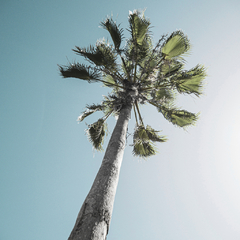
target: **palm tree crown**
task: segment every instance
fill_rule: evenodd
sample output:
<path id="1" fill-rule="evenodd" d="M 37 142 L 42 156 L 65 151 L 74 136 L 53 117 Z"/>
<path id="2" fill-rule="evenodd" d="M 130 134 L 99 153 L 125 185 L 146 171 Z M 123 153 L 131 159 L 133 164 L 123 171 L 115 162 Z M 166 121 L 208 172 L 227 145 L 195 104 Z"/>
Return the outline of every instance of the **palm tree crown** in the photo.
<path id="1" fill-rule="evenodd" d="M 144 13 L 136 10 L 129 12 L 129 19 L 128 17 L 130 37 L 126 41 L 125 46 L 122 46 L 123 34 L 123 29 L 112 20 L 109 16 L 105 21 L 101 22 L 101 26 L 109 32 L 112 39 L 113 45 L 106 40 L 97 41 L 96 45 L 86 48 L 76 47 L 72 50 L 77 54 L 83 56 L 92 65 L 86 65 L 78 63 L 74 63 L 67 66 L 59 66 L 61 74 L 64 78 L 72 77 L 88 81 L 89 83 L 96 82 L 101 82 L 112 90 L 111 94 L 105 96 L 103 101 L 99 104 L 87 105 L 86 110 L 78 119 L 81 122 L 88 116 L 97 111 L 102 111 L 105 115 L 94 123 L 90 125 L 87 131 L 89 138 L 95 149 L 102 150 L 103 141 L 106 131 L 106 120 L 111 115 L 118 115 L 123 107 L 130 104 L 132 105 L 136 121 L 136 125 L 133 136 L 133 154 L 144 158 L 155 154 L 156 150 L 154 146 L 154 142 L 166 142 L 166 137 L 158 135 L 158 132 L 149 126 L 145 126 L 139 109 L 139 105 L 148 103 L 156 107 L 159 112 L 169 121 L 176 126 L 183 127 L 194 124 L 199 115 L 175 107 L 174 101 L 177 93 L 184 94 L 194 94 L 198 97 L 202 92 L 203 81 L 206 75 L 206 71 L 204 66 L 199 65 L 189 70 L 184 70 L 185 56 L 189 53 L 190 47 L 190 43 L 188 37 L 180 30 L 175 31 L 169 36 L 163 35 L 154 47 L 150 30 L 150 22 L 144 15 Z"/>

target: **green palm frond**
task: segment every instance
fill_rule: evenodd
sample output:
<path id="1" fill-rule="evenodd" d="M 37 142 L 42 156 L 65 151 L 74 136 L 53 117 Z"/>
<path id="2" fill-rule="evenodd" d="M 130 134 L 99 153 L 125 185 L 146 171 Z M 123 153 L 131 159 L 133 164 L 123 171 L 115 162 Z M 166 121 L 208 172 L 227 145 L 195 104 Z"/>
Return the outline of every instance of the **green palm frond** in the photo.
<path id="1" fill-rule="evenodd" d="M 102 145 L 103 147 L 104 137 L 106 133 L 107 127 L 107 126 L 104 120 L 103 119 L 99 119 L 98 121 L 90 125 L 86 132 L 87 132 L 88 138 L 89 140 L 92 144 L 94 148 L 95 149 L 99 151 L 103 150 Z"/>
<path id="2" fill-rule="evenodd" d="M 141 124 L 135 128 L 134 135 L 134 140 L 137 140 L 141 139 L 143 141 L 163 142 L 165 142 L 167 140 L 165 136 L 159 136 L 158 133 L 160 131 L 157 131 L 152 128 L 148 125 L 147 124 L 146 128 Z"/>
<path id="3" fill-rule="evenodd" d="M 198 118 L 199 114 L 195 114 L 187 111 L 185 110 L 180 110 L 167 108 L 163 106 L 159 107 L 159 110 L 167 120 L 171 122 L 171 123 L 180 127 L 185 127 L 190 125 L 194 125 Z"/>
<path id="4" fill-rule="evenodd" d="M 173 82 L 177 89 L 179 93 L 186 93 L 190 94 L 192 93 L 198 96 L 202 93 L 203 83 L 204 78 L 205 80 L 206 75 L 206 71 L 204 67 L 204 66 L 197 65 L 197 66 L 188 71 L 184 71 L 179 74 L 176 78 L 172 78 L 174 79 Z"/>
<path id="5" fill-rule="evenodd" d="M 125 58 L 123 58 L 125 65 L 122 63 L 122 69 L 124 73 L 125 78 L 128 78 L 128 74 L 130 76 L 134 68 L 134 66 L 132 60 L 131 61 L 129 57 Z"/>
<path id="6" fill-rule="evenodd" d="M 152 92 L 151 97 L 152 95 L 152 101 L 153 101 L 165 106 L 170 106 L 174 105 L 174 102 L 176 98 L 176 92 L 166 87 L 167 88 L 163 88 L 157 89 L 156 87 L 156 90 Z"/>
<path id="7" fill-rule="evenodd" d="M 158 132 L 160 132 L 153 129 L 148 125 L 146 128 L 141 124 L 142 125 L 138 125 L 135 129 L 133 137 L 133 153 L 136 157 L 137 156 L 145 158 L 156 154 L 157 150 L 153 143 L 154 142 L 163 142 L 167 141 L 166 137 L 164 136 L 160 136 L 159 137 Z"/>
<path id="8" fill-rule="evenodd" d="M 91 45 L 87 48 L 81 48 L 76 46 L 74 50 L 73 48 L 73 51 L 82 56 L 83 56 L 92 63 L 93 63 L 97 66 L 103 66 L 108 69 L 114 70 L 116 71 L 117 70 L 117 66 L 116 59 L 117 57 L 113 50 L 112 46 L 111 46 L 103 40 L 104 41 L 99 41 L 96 43 L 96 47 L 91 46 Z"/>
<path id="9" fill-rule="evenodd" d="M 150 59 L 146 58 L 141 62 L 139 63 L 140 69 L 146 73 L 151 69 L 154 69 L 157 65 L 158 61 L 157 63 L 157 59 L 152 58 Z"/>
<path id="10" fill-rule="evenodd" d="M 97 105 L 93 104 L 91 105 L 87 105 L 86 107 L 87 109 L 79 116 L 77 120 L 80 122 L 82 122 L 85 118 L 94 113 L 97 111 L 103 111 L 104 107 L 104 106 L 99 104 Z"/>
<path id="11" fill-rule="evenodd" d="M 156 149 L 153 145 L 153 144 L 149 142 L 145 142 L 140 140 L 138 140 L 134 142 L 133 147 L 133 154 L 134 156 L 138 156 L 144 158 L 146 158 L 152 156 L 156 154 Z"/>
<path id="12" fill-rule="evenodd" d="M 65 78 L 76 78 L 84 80 L 86 80 L 89 82 L 97 81 L 101 81 L 101 74 L 98 69 L 90 67 L 91 66 L 85 66 L 84 64 L 76 63 L 72 63 L 74 64 L 70 64 L 67 66 L 59 66 L 59 68 L 61 75 Z"/>
<path id="13" fill-rule="evenodd" d="M 127 41 L 126 47 L 125 47 L 124 51 L 126 58 L 126 62 L 132 62 L 130 63 L 134 65 L 134 72 L 132 72 L 134 83 L 136 80 L 136 74 L 138 71 L 138 66 L 140 66 L 141 62 L 145 60 L 146 58 L 150 56 L 152 48 L 152 39 L 150 36 L 149 28 L 150 24 L 150 21 L 145 18 L 143 14 L 142 14 L 138 11 L 133 11 L 135 12 L 130 12 L 129 17 L 129 31 L 131 35 L 131 36 Z"/>
<path id="14" fill-rule="evenodd" d="M 127 42 L 126 46 L 124 50 L 124 51 L 127 61 L 132 61 L 135 63 L 140 66 L 142 63 L 144 61 L 149 57 L 151 53 L 152 43 L 150 36 L 146 35 L 145 34 L 145 38 L 143 40 L 141 45 L 137 44 L 135 40 L 132 38 L 128 39 Z"/>
<path id="15" fill-rule="evenodd" d="M 185 34 L 180 30 L 176 31 L 174 31 L 169 37 L 163 45 L 161 49 L 161 51 L 164 57 L 168 60 L 168 59 L 177 58 L 181 59 L 181 56 L 189 51 L 190 47 L 190 43 L 189 40 Z"/>
<path id="16" fill-rule="evenodd" d="M 134 12 L 129 12 L 129 19 L 130 32 L 132 36 L 133 41 L 139 45 L 142 45 L 146 36 L 149 32 L 150 21 L 149 20 L 145 18 L 144 13 L 142 13 L 138 11 L 132 11 Z"/>
<path id="17" fill-rule="evenodd" d="M 118 97 L 114 94 L 106 96 L 102 96 L 104 97 L 104 101 L 101 103 L 105 106 L 104 107 L 103 111 L 105 115 L 108 115 L 110 113 L 114 115 L 115 116 L 119 115 L 120 111 L 122 107 L 123 103 L 122 99 Z M 117 92 L 116 94 L 118 94 Z"/>
<path id="18" fill-rule="evenodd" d="M 105 21 L 100 23 L 101 26 L 109 32 L 113 41 L 115 48 L 118 52 L 120 51 L 120 47 L 123 37 L 123 29 L 118 27 L 120 27 L 120 25 L 117 25 L 116 22 L 114 22 L 112 18 L 107 18 Z"/>
<path id="19" fill-rule="evenodd" d="M 157 59 L 153 59 L 155 58 L 148 60 L 150 59 L 145 58 L 145 61 L 140 62 L 139 66 L 140 68 L 139 74 L 138 79 L 139 77 L 139 82 L 141 82 L 141 85 L 144 86 L 148 85 L 152 83 L 151 78 L 154 75 L 153 79 L 155 80 L 156 78 L 156 68 L 158 63 Z"/>
<path id="20" fill-rule="evenodd" d="M 146 130 L 143 125 L 138 125 L 135 129 L 133 137 L 133 155 L 145 158 L 156 154 L 156 149 L 152 143 L 151 142 L 146 131 Z"/>
<path id="21" fill-rule="evenodd" d="M 140 124 L 141 125 L 136 126 L 134 133 L 133 139 L 136 140 L 140 139 L 144 141 L 149 141 L 149 138 L 145 128 L 144 125 Z"/>
<path id="22" fill-rule="evenodd" d="M 140 82 L 142 82 L 147 79 L 153 73 L 159 68 L 159 66 L 163 59 L 161 55 L 163 54 L 159 54 L 159 49 L 161 45 L 161 43 L 165 38 L 167 36 L 163 35 L 159 40 L 153 49 L 153 45 L 150 41 L 148 52 L 148 53 L 145 58 L 143 58 L 139 65 L 141 74 L 139 78 Z"/>
<path id="23" fill-rule="evenodd" d="M 157 131 L 152 128 L 148 125 L 146 127 L 146 129 L 145 129 L 149 139 L 154 142 L 166 142 L 167 140 L 168 139 L 164 136 L 159 136 L 158 133 L 159 132 L 161 131 Z"/>
<path id="24" fill-rule="evenodd" d="M 115 78 L 114 79 L 111 75 L 105 74 L 103 74 L 103 79 L 105 82 L 104 81 L 104 86 L 109 87 L 117 88 L 118 89 L 117 85 L 115 84 L 118 84 Z"/>
<path id="25" fill-rule="evenodd" d="M 180 71 L 183 67 L 183 63 L 180 62 L 176 60 L 172 60 L 174 61 L 165 61 L 160 65 L 159 70 L 159 75 L 162 76 L 162 75 L 167 77 L 171 76 L 176 73 Z"/>

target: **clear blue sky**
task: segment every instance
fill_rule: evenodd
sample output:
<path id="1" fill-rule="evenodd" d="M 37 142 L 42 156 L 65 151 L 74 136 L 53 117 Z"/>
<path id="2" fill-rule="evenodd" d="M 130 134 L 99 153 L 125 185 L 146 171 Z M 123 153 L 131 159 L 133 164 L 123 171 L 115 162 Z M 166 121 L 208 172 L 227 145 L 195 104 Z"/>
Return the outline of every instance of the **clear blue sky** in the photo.
<path id="1" fill-rule="evenodd" d="M 163 35 L 180 28 L 188 35 L 193 46 L 192 53 L 188 59 L 187 69 L 199 63 L 204 64 L 208 67 L 208 76 L 206 80 L 205 95 L 200 98 L 186 96 L 179 99 L 179 106 L 187 110 L 201 113 L 201 117 L 196 126 L 185 131 L 169 124 L 153 109 L 143 108 L 145 122 L 168 136 L 169 142 L 158 145 L 159 154 L 146 161 L 141 161 L 131 156 L 131 147 L 126 147 L 109 235 L 109 240 L 146 240 L 240 240 L 240 107 L 240 0 L 188 0 L 184 1 L 130 0 L 114 0 L 92 1 L 68 0 L 50 1 L 10 0 L 0 2 L 0 109 L 1 115 L 0 136 L 1 140 L 0 149 L 0 240 L 66 240 L 71 231 L 82 203 L 91 186 L 102 159 L 104 153 L 93 153 L 92 148 L 84 133 L 85 123 L 77 124 L 76 120 L 87 104 L 98 103 L 108 91 L 99 84 L 90 84 L 74 79 L 63 79 L 59 76 L 57 64 L 65 64 L 69 61 L 84 61 L 70 50 L 76 45 L 83 47 L 95 43 L 100 37 L 110 38 L 106 31 L 98 27 L 100 22 L 108 15 L 112 15 L 126 29 L 128 12 L 135 9 L 146 9 L 145 15 L 151 19 L 155 43 Z M 85 121 L 93 123 L 99 116 L 93 116 Z M 113 127 L 116 119 L 110 119 L 109 130 Z M 134 127 L 134 122 L 130 121 L 130 129 Z M 131 144 L 130 137 L 127 144 Z"/>

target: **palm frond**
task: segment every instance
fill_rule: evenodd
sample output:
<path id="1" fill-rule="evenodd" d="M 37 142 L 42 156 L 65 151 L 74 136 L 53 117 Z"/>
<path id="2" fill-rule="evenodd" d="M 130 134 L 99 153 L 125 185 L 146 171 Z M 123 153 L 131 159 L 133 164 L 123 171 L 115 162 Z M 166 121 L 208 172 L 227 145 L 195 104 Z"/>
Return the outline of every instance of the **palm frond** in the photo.
<path id="1" fill-rule="evenodd" d="M 105 137 L 107 127 L 105 121 L 103 119 L 99 119 L 98 121 L 90 125 L 86 132 L 87 132 L 88 138 L 89 140 L 92 144 L 94 148 L 95 149 L 99 151 L 103 150 L 103 149 L 104 135 Z"/>
<path id="2" fill-rule="evenodd" d="M 83 56 L 92 63 L 93 63 L 98 66 L 102 66 L 103 64 L 103 55 L 101 51 L 100 51 L 96 48 L 94 46 L 90 45 L 88 48 L 81 48 L 77 46 L 75 46 L 75 49 L 72 49 L 74 52 L 82 56 Z"/>
<path id="3" fill-rule="evenodd" d="M 79 116 L 77 120 L 80 122 L 82 122 L 85 118 L 94 113 L 97 111 L 102 111 L 104 108 L 104 106 L 99 104 L 97 105 L 93 104 L 91 105 L 87 105 L 86 107 L 87 109 Z"/>
<path id="4" fill-rule="evenodd" d="M 190 44 L 189 40 L 185 34 L 180 30 L 176 31 L 174 31 L 165 42 L 162 47 L 161 50 L 162 54 L 164 55 L 165 59 L 169 59 L 176 58 L 182 59 L 182 55 L 187 53 L 188 52 L 190 48 Z"/>
<path id="5" fill-rule="evenodd" d="M 146 129 L 145 129 L 149 139 L 154 142 L 166 142 L 167 140 L 168 139 L 164 136 L 159 136 L 158 133 L 160 131 L 157 131 L 152 128 L 148 125 L 146 127 Z"/>
<path id="6" fill-rule="evenodd" d="M 104 106 L 101 104 L 93 104 L 91 105 L 86 105 L 86 108 L 90 110 L 92 110 L 99 111 L 100 109 L 100 111 L 104 109 Z"/>
<path id="7" fill-rule="evenodd" d="M 138 71 L 141 63 L 143 61 L 148 57 L 150 56 L 152 48 L 152 39 L 150 36 L 149 28 L 150 24 L 150 21 L 143 16 L 145 15 L 136 10 L 132 11 L 134 12 L 130 12 L 129 17 L 129 31 L 131 35 L 131 36 L 127 41 L 126 47 L 125 47 L 124 51 L 126 58 L 127 62 L 131 62 L 133 66 L 133 72 L 129 73 L 133 76 L 133 82 L 136 82 L 137 74 Z M 138 74 L 139 77 L 141 75 L 139 74 Z"/>
<path id="8" fill-rule="evenodd" d="M 105 21 L 100 23 L 100 25 L 110 33 L 112 39 L 116 50 L 119 52 L 121 43 L 123 38 L 123 29 L 118 27 L 120 27 L 120 25 L 117 25 L 116 22 L 114 22 L 112 18 L 107 18 Z"/>
<path id="9" fill-rule="evenodd" d="M 142 84 L 143 85 L 150 80 L 153 75 L 155 79 L 157 77 L 156 73 L 158 66 L 159 61 L 158 56 L 151 54 L 149 50 L 149 53 L 146 53 L 146 57 L 145 55 L 142 59 L 141 58 L 138 64 L 139 68 L 139 79 Z"/>
<path id="10" fill-rule="evenodd" d="M 137 44 L 137 42 L 132 38 L 128 39 L 124 51 L 127 61 L 131 61 L 135 63 L 140 66 L 141 63 L 147 59 L 148 59 L 151 54 L 152 44 L 152 40 L 150 36 L 146 34 L 144 39 L 143 40 L 141 45 Z"/>
<path id="11" fill-rule="evenodd" d="M 203 84 L 203 80 L 204 80 L 207 74 L 206 75 L 206 70 L 203 66 L 197 65 L 197 66 L 188 71 L 184 71 L 179 74 L 178 74 L 176 78 L 172 78 L 174 79 L 173 82 L 177 89 L 179 93 L 186 93 L 190 94 L 192 93 L 198 96 L 202 93 Z"/>
<path id="12" fill-rule="evenodd" d="M 85 111 L 78 117 L 77 121 L 81 122 L 87 117 L 95 112 L 95 110 L 87 110 Z"/>
<path id="13" fill-rule="evenodd" d="M 198 118 L 199 114 L 195 114 L 187 111 L 185 110 L 180 110 L 167 108 L 163 106 L 160 106 L 158 110 L 162 113 L 165 118 L 166 119 L 171 122 L 171 123 L 180 127 L 185 127 L 190 125 L 194 125 Z"/>
<path id="14" fill-rule="evenodd" d="M 133 154 L 134 156 L 138 156 L 144 158 L 145 158 L 155 155 L 157 152 L 155 147 L 150 142 L 146 142 L 139 140 L 138 140 L 134 142 L 133 147 Z"/>
<path id="15" fill-rule="evenodd" d="M 133 12 L 129 12 L 129 16 L 128 21 L 129 19 L 130 32 L 132 36 L 133 41 L 139 45 L 142 45 L 144 40 L 146 36 L 149 32 L 150 21 L 149 20 L 145 18 L 144 13 L 140 13 L 139 11 L 135 10 Z"/>
<path id="16" fill-rule="evenodd" d="M 164 136 L 159 136 L 158 133 L 160 131 L 157 131 L 148 126 L 146 128 L 141 124 L 142 125 L 137 125 L 134 131 L 133 140 L 133 153 L 136 157 L 137 156 L 145 158 L 156 154 L 157 152 L 157 150 L 153 143 L 154 142 L 163 142 L 167 141 L 166 137 Z"/>
<path id="17" fill-rule="evenodd" d="M 119 115 L 121 109 L 123 104 L 123 102 L 121 98 L 122 97 L 118 97 L 114 94 L 106 96 L 102 96 L 104 97 L 104 101 L 101 103 L 105 106 L 104 107 L 103 111 L 105 115 L 109 115 L 107 114 L 111 113 L 116 116 L 117 115 Z"/>
<path id="18" fill-rule="evenodd" d="M 153 90 L 151 94 L 152 100 L 153 102 L 157 102 L 159 104 L 166 106 L 170 106 L 174 105 L 174 102 L 176 98 L 176 91 L 173 90 L 166 87 L 167 88 L 162 88 Z"/>
<path id="19" fill-rule="evenodd" d="M 103 57 L 103 61 L 102 64 L 105 68 L 110 69 L 111 73 L 112 72 L 118 71 L 118 65 L 116 61 L 117 59 L 117 55 L 114 51 L 113 46 L 111 45 L 103 39 L 102 41 L 98 41 L 96 44 L 96 46 L 97 50 L 101 52 Z"/>
<path id="20" fill-rule="evenodd" d="M 157 59 L 152 58 L 152 59 L 145 58 L 142 62 L 139 63 L 140 68 L 145 70 L 142 70 L 146 73 L 150 70 L 148 69 L 152 69 L 155 68 L 158 62 L 157 63 Z M 148 65 L 146 68 L 145 65 Z"/>
<path id="21" fill-rule="evenodd" d="M 161 43 L 165 38 L 167 36 L 163 35 L 162 36 L 158 41 L 154 48 L 153 49 L 153 45 L 149 46 L 149 54 L 145 55 L 148 56 L 139 63 L 141 73 L 139 79 L 141 83 L 143 81 L 141 80 L 146 80 L 154 71 L 162 61 L 163 59 L 161 55 L 160 53 L 159 55 L 159 49 L 161 45 Z"/>
<path id="22" fill-rule="evenodd" d="M 142 124 L 135 127 L 133 138 L 133 155 L 145 158 L 156 154 L 156 149 L 152 143 L 151 142 L 146 131 L 146 130 Z"/>
<path id="23" fill-rule="evenodd" d="M 130 80 L 131 82 L 131 77 L 130 77 L 132 74 L 132 70 L 133 72 L 134 66 L 132 60 L 131 61 L 129 57 L 127 58 L 122 58 L 125 64 L 125 66 L 122 62 L 122 71 L 123 69 L 125 79 L 128 79 L 129 76 Z"/>
<path id="24" fill-rule="evenodd" d="M 73 51 L 82 56 L 83 56 L 92 63 L 93 63 L 97 66 L 103 66 L 108 69 L 112 69 L 110 70 L 115 71 L 117 70 L 117 66 L 116 59 L 117 57 L 113 50 L 111 46 L 103 40 L 104 41 L 99 41 L 96 43 L 96 47 L 91 46 L 91 45 L 87 48 L 81 48 L 76 46 L 74 50 L 73 48 Z"/>
<path id="25" fill-rule="evenodd" d="M 160 65 L 159 70 L 159 75 L 166 77 L 172 76 L 174 74 L 178 72 L 182 69 L 184 64 L 176 60 L 172 60 L 174 61 L 165 61 Z"/>
<path id="26" fill-rule="evenodd" d="M 113 76 L 107 74 L 103 74 L 103 79 L 105 82 L 104 81 L 104 86 L 109 87 L 113 87 L 115 90 L 115 88 L 117 89 L 119 88 L 115 85 L 119 83 L 113 78 L 115 77 L 111 77 Z"/>
<path id="27" fill-rule="evenodd" d="M 135 127 L 133 139 L 137 140 L 140 139 L 144 141 L 149 141 L 149 138 L 145 128 L 143 124 L 141 124 Z"/>
<path id="28" fill-rule="evenodd" d="M 89 82 L 97 81 L 101 81 L 101 74 L 99 70 L 95 68 L 89 67 L 91 66 L 85 66 L 84 64 L 76 63 L 72 63 L 74 64 L 70 64 L 67 66 L 59 66 L 59 68 L 61 75 L 65 78 L 76 78 L 84 80 L 86 80 Z"/>

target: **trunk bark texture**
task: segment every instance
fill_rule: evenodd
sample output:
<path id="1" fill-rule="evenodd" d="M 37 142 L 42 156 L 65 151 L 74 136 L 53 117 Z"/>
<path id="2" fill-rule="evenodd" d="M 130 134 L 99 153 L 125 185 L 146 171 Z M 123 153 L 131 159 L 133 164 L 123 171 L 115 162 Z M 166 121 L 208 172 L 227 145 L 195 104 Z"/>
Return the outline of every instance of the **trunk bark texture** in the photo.
<path id="1" fill-rule="evenodd" d="M 119 176 L 124 150 L 127 130 L 128 124 L 130 118 L 132 105 L 130 104 L 121 109 L 120 114 L 110 140 L 107 148 L 100 168 L 94 181 L 89 193 L 86 198 L 81 208 L 79 213 L 74 227 L 68 239 L 69 240 L 105 240 L 108 233 L 111 218 L 113 209 L 114 200 L 116 192 Z"/>

